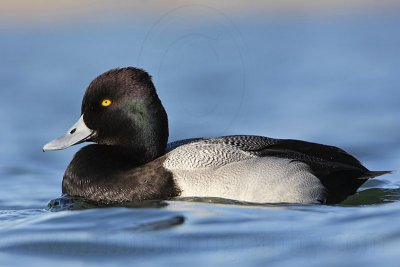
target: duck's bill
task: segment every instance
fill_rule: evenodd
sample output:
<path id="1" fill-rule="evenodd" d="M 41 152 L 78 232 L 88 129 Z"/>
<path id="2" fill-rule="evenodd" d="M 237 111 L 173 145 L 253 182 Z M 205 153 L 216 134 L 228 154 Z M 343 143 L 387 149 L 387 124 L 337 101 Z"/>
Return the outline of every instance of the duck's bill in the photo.
<path id="1" fill-rule="evenodd" d="M 83 114 L 78 121 L 71 127 L 65 135 L 58 138 L 46 144 L 43 148 L 44 152 L 48 151 L 59 150 L 67 148 L 76 144 L 78 144 L 87 141 L 94 135 L 94 131 L 88 128 L 84 122 L 83 118 Z"/>

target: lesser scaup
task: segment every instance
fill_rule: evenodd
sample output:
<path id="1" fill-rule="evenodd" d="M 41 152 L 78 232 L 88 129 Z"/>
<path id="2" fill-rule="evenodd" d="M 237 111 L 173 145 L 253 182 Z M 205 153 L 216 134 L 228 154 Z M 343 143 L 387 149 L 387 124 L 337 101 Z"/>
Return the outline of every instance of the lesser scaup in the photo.
<path id="1" fill-rule="evenodd" d="M 367 170 L 356 158 L 336 147 L 296 140 L 273 139 L 268 137 L 243 135 L 212 138 L 189 139 L 168 144 L 168 122 L 166 113 L 148 73 L 138 68 L 128 67 L 113 69 L 100 75 L 91 82 L 83 98 L 80 119 L 65 135 L 52 141 L 44 146 L 43 151 L 63 149 L 76 144 L 88 141 L 96 143 L 84 147 L 75 154 L 64 175 L 62 185 L 62 192 L 71 196 L 76 196 L 97 202 L 119 202 L 180 197 L 218 197 L 250 202 L 271 203 L 339 203 L 354 193 L 368 179 L 389 172 L 385 171 L 376 172 Z"/>

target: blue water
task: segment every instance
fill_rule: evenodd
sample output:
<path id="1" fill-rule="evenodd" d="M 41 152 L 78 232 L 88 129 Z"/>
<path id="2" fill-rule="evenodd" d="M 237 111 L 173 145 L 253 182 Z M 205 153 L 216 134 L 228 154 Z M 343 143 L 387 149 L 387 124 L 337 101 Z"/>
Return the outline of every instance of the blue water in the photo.
<path id="1" fill-rule="evenodd" d="M 253 134 L 284 138 L 294 138 L 340 146 L 355 155 L 372 170 L 398 170 L 400 165 L 400 89 L 400 17 L 398 13 L 318 16 L 298 16 L 263 14 L 252 16 L 232 16 L 206 7 L 183 7 L 159 17 L 101 19 L 97 22 L 78 21 L 67 24 L 0 25 L 0 117 L 2 126 L 0 132 L 0 266 L 40 266 L 53 264 L 57 266 L 115 266 L 120 265 L 151 266 L 168 264 L 172 266 L 307 266 L 397 266 L 400 259 L 400 175 L 396 173 L 368 181 L 356 195 L 340 205 L 254 205 L 219 199 L 187 199 L 179 201 L 132 203 L 123 207 L 95 207 L 76 199 L 75 204 L 61 202 L 61 206 L 49 201 L 60 196 L 62 174 L 78 146 L 61 152 L 42 153 L 41 148 L 46 142 L 64 133 L 79 117 L 81 98 L 88 83 L 97 75 L 113 67 L 133 65 L 144 68 L 151 73 L 170 120 L 170 141 L 184 138 L 233 134 Z"/>

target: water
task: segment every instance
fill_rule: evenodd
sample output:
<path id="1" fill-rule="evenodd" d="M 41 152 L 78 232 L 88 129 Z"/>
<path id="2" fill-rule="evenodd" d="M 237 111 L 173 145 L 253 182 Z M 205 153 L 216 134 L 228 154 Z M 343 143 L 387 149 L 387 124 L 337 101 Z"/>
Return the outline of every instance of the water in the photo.
<path id="1" fill-rule="evenodd" d="M 28 266 L 58 265 L 111 266 L 131 264 L 138 266 L 172 265 L 181 266 L 260 266 L 268 264 L 276 266 L 397 266 L 400 259 L 400 207 L 400 178 L 398 173 L 377 178 L 366 183 L 356 195 L 340 205 L 257 205 L 219 199 L 186 199 L 179 201 L 150 202 L 109 207 L 96 207 L 79 200 L 72 203 L 60 197 L 61 178 L 66 166 L 78 147 L 55 153 L 42 153 L 41 148 L 44 143 L 62 134 L 79 117 L 81 97 L 88 83 L 97 75 L 113 67 L 131 65 L 143 67 L 151 73 L 170 118 L 170 140 L 202 136 L 215 136 L 229 134 L 254 134 L 285 138 L 294 138 L 341 146 L 359 158 L 372 170 L 397 170 L 400 162 L 399 120 L 400 18 L 397 13 L 325 16 L 285 16 L 281 15 L 231 16 L 210 8 L 189 6 L 177 9 L 158 17 L 104 19 L 99 23 L 87 22 L 47 25 L 3 25 L 0 29 L 0 82 L 1 94 L 0 117 L 2 124 L 0 135 L 0 266 Z"/>

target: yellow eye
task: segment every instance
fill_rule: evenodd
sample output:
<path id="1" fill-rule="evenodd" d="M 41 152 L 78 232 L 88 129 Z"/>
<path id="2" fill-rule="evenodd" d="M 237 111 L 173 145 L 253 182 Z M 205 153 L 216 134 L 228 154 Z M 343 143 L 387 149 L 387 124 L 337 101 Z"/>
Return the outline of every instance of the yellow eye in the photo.
<path id="1" fill-rule="evenodd" d="M 103 107 L 107 107 L 111 105 L 112 103 L 113 102 L 109 99 L 104 99 L 101 104 Z"/>

